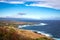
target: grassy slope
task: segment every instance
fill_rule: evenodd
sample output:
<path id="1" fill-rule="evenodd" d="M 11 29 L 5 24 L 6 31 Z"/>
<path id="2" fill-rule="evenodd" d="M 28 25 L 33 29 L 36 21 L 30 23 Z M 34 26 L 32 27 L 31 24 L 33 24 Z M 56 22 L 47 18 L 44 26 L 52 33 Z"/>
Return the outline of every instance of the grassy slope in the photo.
<path id="1" fill-rule="evenodd" d="M 28 30 L 23 30 L 12 27 L 0 27 L 0 40 L 54 40 L 50 38 L 40 34 L 37 34 Z"/>

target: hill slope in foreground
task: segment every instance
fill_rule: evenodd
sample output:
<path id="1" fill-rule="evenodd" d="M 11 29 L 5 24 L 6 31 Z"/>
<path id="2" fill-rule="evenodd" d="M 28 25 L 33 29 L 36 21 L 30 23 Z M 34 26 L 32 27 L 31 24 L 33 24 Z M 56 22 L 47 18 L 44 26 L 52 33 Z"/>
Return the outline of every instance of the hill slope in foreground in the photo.
<path id="1" fill-rule="evenodd" d="M 27 30 L 18 29 L 13 27 L 0 27 L 0 40 L 53 40 L 53 39 L 40 34 L 35 33 L 31 31 Z"/>

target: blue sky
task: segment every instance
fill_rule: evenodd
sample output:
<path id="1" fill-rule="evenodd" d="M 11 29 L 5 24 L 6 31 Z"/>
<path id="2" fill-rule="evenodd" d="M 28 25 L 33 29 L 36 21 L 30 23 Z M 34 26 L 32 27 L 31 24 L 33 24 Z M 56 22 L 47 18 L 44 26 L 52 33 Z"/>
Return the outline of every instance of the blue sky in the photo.
<path id="1" fill-rule="evenodd" d="M 5 17 L 18 18 L 27 18 L 40 19 L 51 19 L 60 20 L 60 11 L 59 7 L 57 7 L 47 6 L 49 5 L 45 6 L 45 5 L 41 6 L 40 3 L 42 4 L 46 2 L 44 1 L 39 2 L 41 1 L 18 1 L 20 0 L 16 1 L 17 0 L 13 1 L 6 1 L 6 2 L 1 0 L 0 3 L 0 17 Z M 33 3 L 34 5 L 32 5 Z M 35 4 L 36 4 L 37 5 L 35 5 Z M 39 5 L 38 6 L 38 4 L 39 4 Z"/>

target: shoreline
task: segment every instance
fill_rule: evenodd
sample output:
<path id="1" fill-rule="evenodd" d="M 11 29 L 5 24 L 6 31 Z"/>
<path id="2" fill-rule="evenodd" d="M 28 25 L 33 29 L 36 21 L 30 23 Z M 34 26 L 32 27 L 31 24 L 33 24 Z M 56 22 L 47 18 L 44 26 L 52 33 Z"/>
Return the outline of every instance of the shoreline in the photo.
<path id="1" fill-rule="evenodd" d="M 21 30 L 25 30 L 34 32 L 35 33 L 43 35 L 48 37 L 52 37 L 53 36 L 47 33 L 45 33 L 41 31 L 34 30 L 22 29 L 21 27 Z M 19 29 L 20 29 L 20 28 L 19 27 Z"/>
<path id="2" fill-rule="evenodd" d="M 28 40 L 28 39 L 36 40 L 39 39 L 40 40 L 40 39 L 43 39 L 44 40 L 46 39 L 46 40 L 55 40 L 53 38 L 50 37 L 48 37 L 41 34 L 37 34 L 38 33 L 32 32 L 32 30 L 29 31 L 30 30 L 18 29 L 18 28 L 14 28 L 14 27 L 0 27 L 0 32 L 2 30 L 4 31 L 4 34 L 1 35 L 7 35 L 7 37 L 1 36 L 8 39 L 7 37 L 10 37 L 13 36 L 14 38 L 11 39 L 15 39 L 16 36 L 18 36 L 18 38 L 16 38 L 16 39 L 21 38 L 21 40 L 23 40 L 23 37 L 24 39 Z M 8 36 L 8 34 L 10 35 L 10 34 L 13 34 L 14 35 Z M 7 34 L 5 34 L 6 32 Z M 5 31 L 7 31 L 5 32 Z M 3 32 L 2 32 L 3 33 Z M 8 33 L 7 32 L 8 32 Z M 11 33 L 12 32 L 12 33 Z M 18 35 L 19 35 L 19 36 Z M 2 38 L 3 39 L 3 38 Z M 19 39 L 20 40 L 20 39 Z"/>
<path id="3" fill-rule="evenodd" d="M 24 22 L 20 22 L 18 23 L 18 22 L 13 22 L 13 23 L 9 21 L 9 22 L 1 22 L 2 25 L 4 26 L 6 25 L 7 26 L 10 27 L 11 26 L 11 27 L 15 27 L 15 25 L 19 25 L 20 24 L 21 25 L 22 24 L 23 27 L 23 24 L 24 24 L 24 27 L 31 26 L 31 25 L 29 25 L 31 23 L 28 24 Z M 39 35 L 44 36 L 48 38 L 52 38 L 52 37 L 50 37 L 50 35 L 43 32 L 37 31 L 37 30 L 27 30 L 27 29 L 22 29 L 22 27 L 21 27 L 21 30 L 23 30 L 23 31 L 25 30 L 28 31 L 30 35 L 32 36 L 29 31 L 34 32 L 33 34 L 35 38 L 35 36 L 34 33 L 38 34 L 38 37 Z M 16 26 L 18 30 L 19 29 L 20 30 L 18 27 Z M 28 25 L 26 26 L 26 24 Z M 32 26 L 34 26 L 33 24 Z M 27 33 L 26 33 L 27 34 Z M 37 36 L 37 35 L 36 36 Z"/>

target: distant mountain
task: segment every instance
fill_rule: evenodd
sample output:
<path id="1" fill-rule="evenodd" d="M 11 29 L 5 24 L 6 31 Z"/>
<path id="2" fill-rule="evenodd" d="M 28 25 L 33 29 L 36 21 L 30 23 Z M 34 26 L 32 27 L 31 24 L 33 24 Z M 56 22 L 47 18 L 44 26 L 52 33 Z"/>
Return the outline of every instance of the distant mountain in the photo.
<path id="1" fill-rule="evenodd" d="M 13 21 L 21 22 L 19 21 L 24 22 L 40 22 L 42 20 L 60 20 L 60 18 L 48 19 L 38 19 L 26 18 L 1 18 L 0 16 L 0 20 L 4 20 Z"/>
<path id="2" fill-rule="evenodd" d="M 0 18 L 0 20 L 4 20 L 15 21 L 19 21 L 30 22 L 36 22 L 40 21 L 40 20 L 28 18 Z"/>

